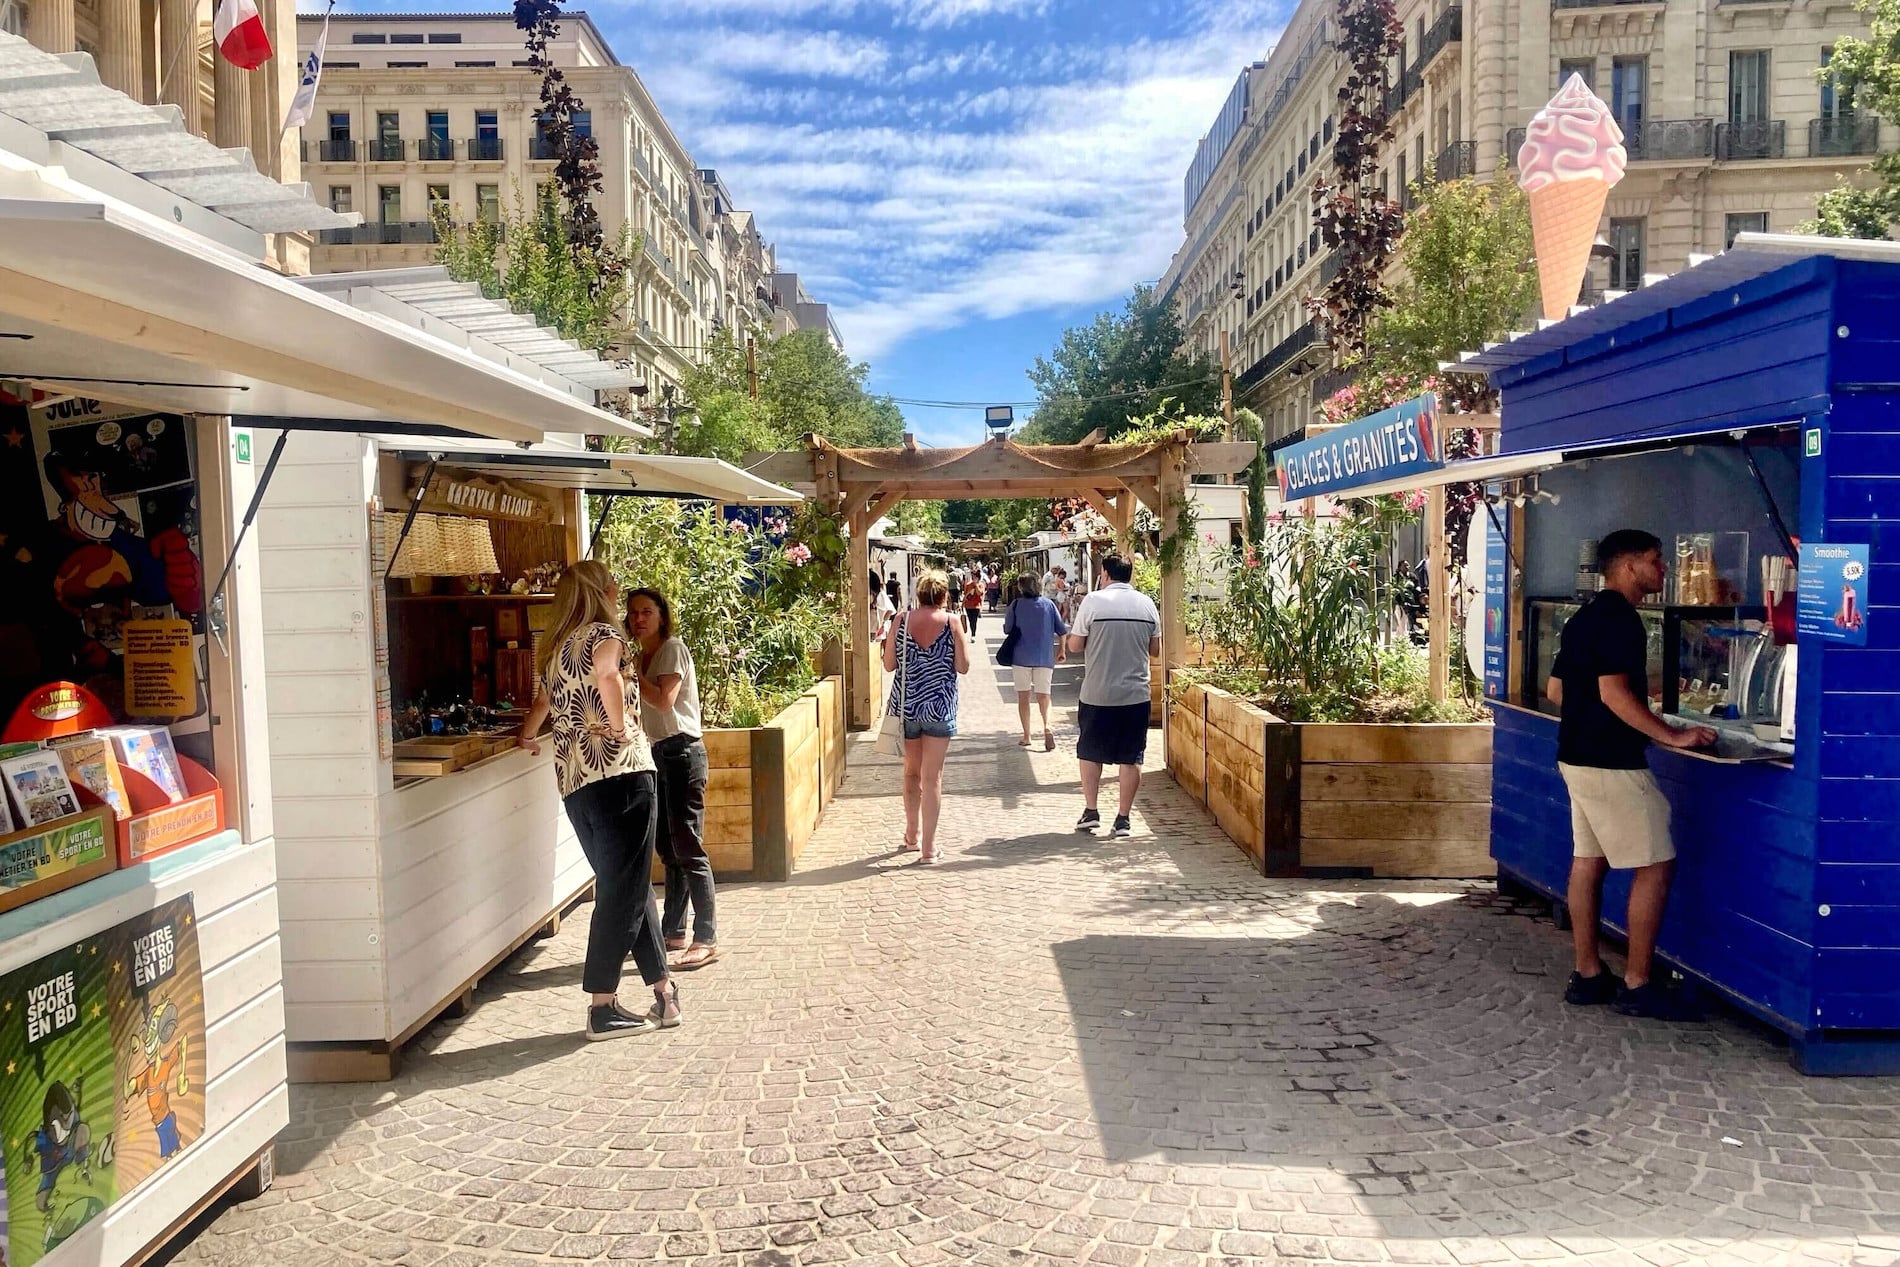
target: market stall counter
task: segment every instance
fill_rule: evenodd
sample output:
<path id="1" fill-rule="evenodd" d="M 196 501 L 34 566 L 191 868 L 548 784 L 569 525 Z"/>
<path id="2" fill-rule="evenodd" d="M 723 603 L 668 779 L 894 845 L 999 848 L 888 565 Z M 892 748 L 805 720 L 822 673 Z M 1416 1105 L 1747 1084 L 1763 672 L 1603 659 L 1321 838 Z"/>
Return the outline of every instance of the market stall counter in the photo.
<path id="1" fill-rule="evenodd" d="M 738 503 L 794 500 L 796 495 L 710 459 L 595 453 L 573 435 L 528 449 L 484 446 L 464 440 L 340 433 L 299 435 L 287 451 L 259 527 L 268 612 L 269 707 L 284 911 L 286 1017 L 292 1081 L 381 1080 L 396 1076 L 405 1044 L 443 1011 L 472 1007 L 476 983 L 590 892 L 593 877 L 558 795 L 549 746 L 536 756 L 516 745 L 520 724 L 533 700 L 535 645 L 549 626 L 555 581 L 592 546 L 583 495 L 689 496 Z"/>
<path id="2" fill-rule="evenodd" d="M 1787 1033 L 1796 1065 L 1813 1074 L 1900 1073 L 1900 682 L 1900 540 L 1882 527 L 1900 512 L 1900 389 L 1893 384 L 1900 249 L 1744 234 L 1732 252 L 1464 359 L 1457 368 L 1487 373 L 1502 395 L 1502 449 L 1485 509 L 1507 543 L 1509 561 L 1487 586 L 1486 691 L 1495 707 L 1492 848 L 1503 881 L 1563 900 L 1572 846 L 1568 795 L 1556 765 L 1557 720 L 1542 694 L 1561 624 L 1599 587 L 1591 570 L 1595 539 L 1619 528 L 1644 528 L 1662 540 L 1671 575 L 1659 603 L 1638 607 L 1649 636 L 1651 708 L 1676 721 L 1717 730 L 1712 749 L 1650 749 L 1648 763 L 1670 801 L 1678 860 L 1658 955 L 1692 983 Z M 1629 887 L 1613 872 L 1603 922 L 1620 933 Z"/>

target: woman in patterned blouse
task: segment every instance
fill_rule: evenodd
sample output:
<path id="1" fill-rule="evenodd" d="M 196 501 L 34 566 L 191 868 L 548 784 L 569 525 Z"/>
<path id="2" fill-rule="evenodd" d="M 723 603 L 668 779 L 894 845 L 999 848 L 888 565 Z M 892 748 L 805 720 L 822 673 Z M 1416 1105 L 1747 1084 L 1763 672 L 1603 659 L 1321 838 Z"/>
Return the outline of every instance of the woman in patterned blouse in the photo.
<path id="1" fill-rule="evenodd" d="M 963 625 L 949 612 L 950 586 L 943 572 L 926 572 L 917 583 L 918 606 L 904 616 L 892 616 L 891 635 L 884 638 L 883 659 L 885 670 L 894 674 L 888 713 L 902 718 L 905 743 L 903 792 L 906 826 L 903 850 L 921 849 L 920 863 L 932 864 L 939 860 L 935 840 L 941 804 L 942 773 L 950 739 L 956 734 L 959 676 L 969 672 L 970 656 Z"/>
<path id="2" fill-rule="evenodd" d="M 656 809 L 655 762 L 636 707 L 630 708 L 622 666 L 628 637 L 617 621 L 618 584 L 604 564 L 590 560 L 575 563 L 560 579 L 552 606 L 552 626 L 537 651 L 537 695 L 523 727 L 520 745 L 539 755 L 534 738 L 546 721 L 551 723 L 556 774 L 564 806 L 597 879 L 582 984 L 591 997 L 584 1034 L 589 1041 L 629 1036 L 680 1024 L 677 986 L 671 983 L 651 879 L 655 847 Z M 630 951 L 655 1001 L 646 1013 L 629 1012 L 616 1001 L 623 964 Z"/>

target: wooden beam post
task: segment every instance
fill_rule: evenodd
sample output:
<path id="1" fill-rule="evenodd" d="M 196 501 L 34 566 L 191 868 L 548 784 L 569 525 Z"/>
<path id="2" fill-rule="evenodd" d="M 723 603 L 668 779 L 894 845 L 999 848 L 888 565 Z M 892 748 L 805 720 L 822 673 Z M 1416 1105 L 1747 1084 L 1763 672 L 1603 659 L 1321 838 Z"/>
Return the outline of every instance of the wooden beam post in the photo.
<path id="1" fill-rule="evenodd" d="M 1445 528 L 1445 492 L 1441 485 L 1428 490 L 1425 510 L 1427 535 L 1428 621 L 1429 688 L 1432 699 L 1440 703 L 1447 698 L 1450 642 L 1449 633 L 1449 551 Z"/>
<path id="2" fill-rule="evenodd" d="M 1162 669 L 1164 677 L 1172 669 L 1184 663 L 1186 641 L 1185 618 L 1186 578 L 1179 566 L 1162 575 Z M 1159 483 L 1158 514 L 1162 522 L 1161 532 L 1164 542 L 1176 532 L 1178 517 L 1187 497 L 1185 445 L 1177 442 L 1165 449 Z M 1191 548 L 1191 543 L 1183 542 L 1182 549 Z"/>
<path id="3" fill-rule="evenodd" d="M 850 633 L 846 643 L 847 667 L 847 688 L 850 724 L 853 728 L 862 729 L 870 726 L 875 706 L 871 657 L 873 649 L 870 632 L 869 568 L 870 564 L 869 528 L 874 519 L 868 514 L 861 514 L 848 520 L 849 617 Z"/>
<path id="4" fill-rule="evenodd" d="M 1222 329 L 1220 337 L 1221 403 L 1224 426 L 1223 440 L 1230 442 L 1234 439 L 1234 408 L 1232 386 L 1230 336 L 1228 331 Z"/>

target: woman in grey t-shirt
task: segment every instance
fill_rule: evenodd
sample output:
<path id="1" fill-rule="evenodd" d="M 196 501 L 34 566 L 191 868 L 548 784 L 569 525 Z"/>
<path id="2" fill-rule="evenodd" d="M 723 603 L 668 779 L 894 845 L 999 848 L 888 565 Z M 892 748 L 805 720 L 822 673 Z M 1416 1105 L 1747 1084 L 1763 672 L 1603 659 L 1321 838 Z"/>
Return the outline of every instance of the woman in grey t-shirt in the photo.
<path id="1" fill-rule="evenodd" d="M 666 877 L 662 926 L 668 951 L 684 951 L 671 966 L 687 971 L 705 966 L 718 959 L 713 871 L 703 843 L 706 789 L 709 775 L 694 662 L 685 643 L 673 635 L 672 611 L 665 596 L 653 588 L 631 590 L 627 603 L 628 625 L 639 648 L 638 676 L 642 726 L 651 743 L 657 771 L 659 820 L 657 842 Z M 693 916 L 693 940 L 687 942 L 686 922 L 689 905 Z"/>

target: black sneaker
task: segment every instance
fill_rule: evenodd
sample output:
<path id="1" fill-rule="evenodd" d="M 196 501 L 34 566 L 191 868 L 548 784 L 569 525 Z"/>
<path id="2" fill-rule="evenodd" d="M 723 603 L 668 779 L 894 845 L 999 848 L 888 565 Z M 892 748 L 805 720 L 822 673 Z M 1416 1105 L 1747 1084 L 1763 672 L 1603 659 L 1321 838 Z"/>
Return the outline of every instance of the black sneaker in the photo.
<path id="1" fill-rule="evenodd" d="M 599 1041 L 636 1035 L 658 1030 L 662 1026 L 647 1016 L 636 1015 L 625 1010 L 617 1003 L 588 1008 L 585 1036 L 588 1041 Z"/>
<path id="2" fill-rule="evenodd" d="M 1117 815 L 1113 821 L 1113 825 L 1110 834 L 1112 838 L 1126 838 L 1132 836 L 1132 827 L 1129 815 Z"/>
<path id="3" fill-rule="evenodd" d="M 1091 832 L 1100 827 L 1102 821 L 1098 810 L 1090 808 L 1083 811 L 1075 826 L 1076 832 Z"/>
<path id="4" fill-rule="evenodd" d="M 1614 1011 L 1624 1016 L 1665 1021 L 1693 1021 L 1701 1019 L 1700 1012 L 1679 993 L 1651 982 L 1637 987 L 1621 989 L 1612 1005 Z"/>
<path id="5" fill-rule="evenodd" d="M 1605 969 L 1600 969 L 1595 975 L 1587 977 L 1573 971 L 1564 993 L 1564 1002 L 1576 1006 L 1590 1006 L 1611 1004 L 1623 987 L 1622 980 Z"/>

